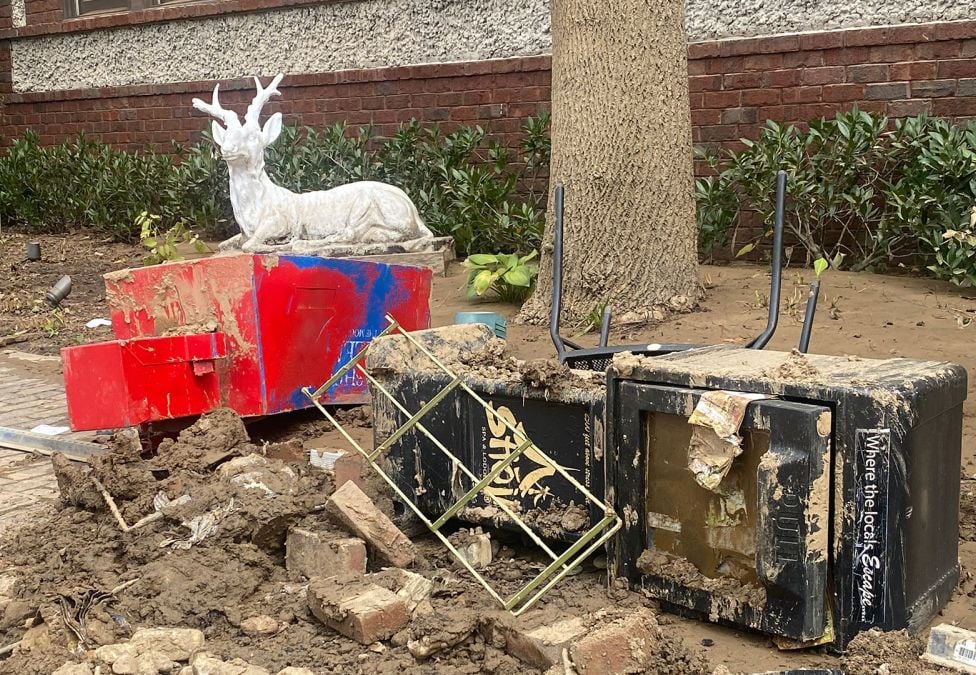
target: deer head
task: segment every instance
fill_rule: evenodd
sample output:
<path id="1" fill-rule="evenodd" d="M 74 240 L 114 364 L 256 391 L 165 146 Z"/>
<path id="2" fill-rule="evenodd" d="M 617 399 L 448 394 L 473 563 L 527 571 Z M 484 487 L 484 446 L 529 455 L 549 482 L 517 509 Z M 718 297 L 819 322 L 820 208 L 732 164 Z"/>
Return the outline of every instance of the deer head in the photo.
<path id="1" fill-rule="evenodd" d="M 264 166 L 264 150 L 276 140 L 282 130 L 282 116 L 280 112 L 272 115 L 262 128 L 259 119 L 263 106 L 273 95 L 281 95 L 277 88 L 283 77 L 282 73 L 278 74 L 267 88 L 263 88 L 259 79 L 254 77 L 257 92 L 246 112 L 243 126 L 234 111 L 224 109 L 219 102 L 219 84 L 215 86 L 211 103 L 207 103 L 197 98 L 193 99 L 193 106 L 215 118 L 212 124 L 212 134 L 221 151 L 222 156 L 229 166 L 260 172 Z M 219 125 L 218 120 L 223 122 L 224 126 Z"/>

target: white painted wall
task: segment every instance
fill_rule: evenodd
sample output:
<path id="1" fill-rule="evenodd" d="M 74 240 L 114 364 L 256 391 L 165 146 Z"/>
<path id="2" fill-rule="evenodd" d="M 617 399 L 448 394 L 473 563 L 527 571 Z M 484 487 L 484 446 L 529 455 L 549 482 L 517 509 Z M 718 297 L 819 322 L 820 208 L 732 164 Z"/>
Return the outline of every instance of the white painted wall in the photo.
<path id="1" fill-rule="evenodd" d="M 550 52 L 549 0 L 363 0 L 353 2 L 284 9 L 254 14 L 239 14 L 12 41 L 12 75 L 15 92 L 163 83 L 274 74 L 280 71 L 290 74 L 425 63 L 461 61 L 543 54 Z M 976 0 L 686 0 L 689 36 L 692 40 L 881 25 L 964 19 L 976 17 Z"/>

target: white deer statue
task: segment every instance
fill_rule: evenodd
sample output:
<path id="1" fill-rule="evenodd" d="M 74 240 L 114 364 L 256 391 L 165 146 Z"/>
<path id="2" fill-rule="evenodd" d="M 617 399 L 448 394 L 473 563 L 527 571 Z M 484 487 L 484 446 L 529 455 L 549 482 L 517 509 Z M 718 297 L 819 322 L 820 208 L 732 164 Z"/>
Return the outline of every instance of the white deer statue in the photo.
<path id="1" fill-rule="evenodd" d="M 432 240 L 433 235 L 424 223 L 411 199 L 403 190 L 388 184 L 366 181 L 350 183 L 329 190 L 297 194 L 273 183 L 265 171 L 264 150 L 277 139 L 282 129 L 282 114 L 274 113 L 261 128 L 259 121 L 262 108 L 271 97 L 280 94 L 277 87 L 284 76 L 279 73 L 266 89 L 254 78 L 257 92 L 245 114 L 243 126 L 234 111 L 224 109 L 219 103 L 219 85 L 215 86 L 211 104 L 194 98 L 192 106 L 216 118 L 212 123 L 212 134 L 229 169 L 231 201 L 235 218 L 246 240 L 241 247 L 244 251 L 253 251 L 274 242 L 314 241 L 316 245 L 396 244 L 403 250 L 410 250 Z"/>

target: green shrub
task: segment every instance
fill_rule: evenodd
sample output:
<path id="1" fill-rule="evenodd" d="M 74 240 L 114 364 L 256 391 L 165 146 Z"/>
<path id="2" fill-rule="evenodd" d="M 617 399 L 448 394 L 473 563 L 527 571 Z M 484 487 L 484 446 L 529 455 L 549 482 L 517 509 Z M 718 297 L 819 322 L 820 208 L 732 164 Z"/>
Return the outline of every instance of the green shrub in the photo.
<path id="1" fill-rule="evenodd" d="M 472 254 L 462 263 L 469 271 L 467 282 L 467 294 L 469 298 L 480 297 L 491 292 L 504 302 L 521 303 L 527 299 L 532 291 L 538 276 L 538 264 L 532 261 L 538 256 L 535 250 L 527 255 L 521 256 L 513 254 Z"/>
<path id="2" fill-rule="evenodd" d="M 806 131 L 768 121 L 757 141 L 743 140 L 744 150 L 720 156 L 701 153 L 717 175 L 696 180 L 700 241 L 705 251 L 732 243 L 740 254 L 751 250 L 758 240 L 736 242 L 740 211 L 758 211 L 767 227 L 760 239 L 770 234 L 774 208 L 773 196 L 776 173 L 782 168 L 790 174 L 785 227 L 806 254 L 807 263 L 824 256 L 836 267 L 879 272 L 896 266 L 929 268 L 937 277 L 971 285 L 976 266 L 969 237 L 945 236 L 969 228 L 969 215 L 976 200 L 976 125 L 954 126 L 944 120 L 916 117 L 889 123 L 888 118 L 854 110 L 829 119 L 812 120 Z"/>
<path id="3" fill-rule="evenodd" d="M 296 192 L 327 189 L 356 180 L 377 180 L 400 186 L 413 198 L 429 227 L 437 234 L 454 236 L 459 251 L 491 250 L 525 254 L 539 247 L 543 230 L 545 197 L 528 190 L 547 169 L 549 160 L 548 113 L 526 120 L 518 152 L 509 151 L 480 127 L 463 127 L 450 133 L 414 122 L 402 125 L 391 138 L 378 138 L 368 126 L 351 135 L 342 123 L 323 130 L 287 126 L 267 154 L 267 170 L 274 181 Z M 93 227 L 122 240 L 137 241 L 141 233 L 135 221 L 144 211 L 159 216 L 158 226 L 165 229 L 181 222 L 192 223 L 194 231 L 223 238 L 237 231 L 230 205 L 227 169 L 207 132 L 202 142 L 185 147 L 174 146 L 172 155 L 122 152 L 83 137 L 52 147 L 40 147 L 35 133 L 27 131 L 0 160 L 0 218 L 31 231 L 64 232 L 77 227 Z"/>

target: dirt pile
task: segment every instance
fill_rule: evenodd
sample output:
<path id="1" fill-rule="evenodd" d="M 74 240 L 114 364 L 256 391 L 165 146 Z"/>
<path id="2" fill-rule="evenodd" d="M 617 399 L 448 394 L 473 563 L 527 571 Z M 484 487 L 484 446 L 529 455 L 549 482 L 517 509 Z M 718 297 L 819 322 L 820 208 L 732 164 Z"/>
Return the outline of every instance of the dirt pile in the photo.
<path id="1" fill-rule="evenodd" d="M 919 657 L 924 652 L 925 646 L 921 638 L 909 635 L 907 631 L 883 632 L 878 629 L 872 629 L 858 635 L 848 646 L 847 654 L 842 661 L 847 675 L 876 675 L 881 672 L 890 675 L 919 675 L 934 671 L 926 669 Z"/>
<path id="2" fill-rule="evenodd" d="M 965 541 L 976 541 L 976 480 L 963 480 L 961 483 L 960 500 L 960 540 Z"/>
<path id="3" fill-rule="evenodd" d="M 222 410 L 205 417 L 153 456 L 144 456 L 134 436 L 115 436 L 107 453 L 86 466 L 54 458 L 64 504 L 0 541 L 0 647 L 17 644 L 8 655 L 0 655 L 0 673 L 49 674 L 70 663 L 63 673 L 92 672 L 96 664 L 122 672 L 221 672 L 276 673 L 286 668 L 312 668 L 311 672 L 520 673 L 533 671 L 507 650 L 502 619 L 512 619 L 433 538 L 415 540 L 417 553 L 410 572 L 394 568 L 381 572 L 380 559 L 369 554 L 367 582 L 407 604 L 410 620 L 387 638 L 364 645 L 327 627 L 310 611 L 310 579 L 286 566 L 285 543 L 289 529 L 305 529 L 348 538 L 354 534 L 329 518 L 325 507 L 334 491 L 332 474 L 302 463 L 269 458 L 272 449 L 253 446 L 236 416 Z M 648 607 L 641 595 L 619 589 L 607 590 L 601 571 L 587 570 L 561 582 L 530 615 L 543 622 L 564 614 L 591 615 L 611 605 L 618 609 Z M 511 595 L 542 569 L 539 562 L 505 549 L 481 572 L 501 594 Z M 198 631 L 203 645 L 177 657 L 153 645 L 140 647 L 146 630 L 177 629 Z M 656 654 L 674 651 L 681 641 L 670 636 L 649 647 Z M 697 652 L 688 652 L 683 673 L 699 672 Z M 366 495 L 377 504 L 385 497 L 367 486 Z"/>

